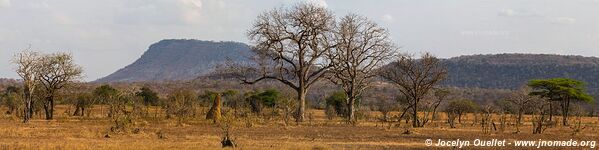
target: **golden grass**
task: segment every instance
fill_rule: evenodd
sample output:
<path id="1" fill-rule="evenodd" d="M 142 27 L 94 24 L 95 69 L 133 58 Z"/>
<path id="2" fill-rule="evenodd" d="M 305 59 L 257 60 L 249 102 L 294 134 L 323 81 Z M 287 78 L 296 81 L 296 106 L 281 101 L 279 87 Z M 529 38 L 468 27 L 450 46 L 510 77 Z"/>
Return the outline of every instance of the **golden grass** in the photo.
<path id="1" fill-rule="evenodd" d="M 581 133 L 574 135 L 571 128 L 560 126 L 547 129 L 544 134 L 533 134 L 529 121 L 520 129 L 522 133 L 514 134 L 515 127 L 510 125 L 503 133 L 495 132 L 488 134 L 482 134 L 480 126 L 471 124 L 473 118 L 471 114 L 464 119 L 465 124 L 460 124 L 454 129 L 449 128 L 447 124 L 440 120 L 429 124 L 424 128 L 412 128 L 413 134 L 402 134 L 407 126 L 403 121 L 401 127 L 381 127 L 379 123 L 372 121 L 363 121 L 356 126 L 347 125 L 339 118 L 335 120 L 327 120 L 322 110 L 311 110 L 314 119 L 298 125 L 293 124 L 285 126 L 279 118 L 277 121 L 253 120 L 251 127 L 244 125 L 243 118 L 240 124 L 232 129 L 231 135 L 240 149 L 426 149 L 431 148 L 424 145 L 424 139 L 461 139 L 465 140 L 498 138 L 507 139 L 530 140 L 546 139 L 553 140 L 599 140 L 598 129 L 598 118 L 583 118 L 583 124 L 588 127 Z M 26 124 L 21 123 L 20 119 L 9 115 L 3 115 L 0 119 L 0 149 L 221 149 L 220 141 L 222 134 L 221 128 L 204 119 L 193 119 L 183 124 L 179 124 L 176 120 L 153 119 L 142 119 L 136 120 L 135 127 L 140 129 L 139 133 L 116 134 L 109 132 L 111 121 L 99 113 L 99 107 L 94 108 L 94 114 L 90 117 L 73 117 L 62 113 L 68 107 L 59 105 L 55 120 L 47 121 L 38 117 Z M 167 139 L 158 138 L 158 132 L 163 132 Z M 372 112 L 372 116 L 381 115 L 376 112 Z M 108 134 L 111 138 L 104 138 Z"/>

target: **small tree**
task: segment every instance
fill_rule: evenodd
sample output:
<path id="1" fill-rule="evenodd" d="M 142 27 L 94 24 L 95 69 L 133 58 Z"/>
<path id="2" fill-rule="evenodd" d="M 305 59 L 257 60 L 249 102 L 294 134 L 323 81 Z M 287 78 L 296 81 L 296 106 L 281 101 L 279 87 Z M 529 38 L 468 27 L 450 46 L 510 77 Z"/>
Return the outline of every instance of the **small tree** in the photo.
<path id="1" fill-rule="evenodd" d="M 385 68 L 381 75 L 385 79 L 393 83 L 399 87 L 401 93 L 406 96 L 409 103 L 409 108 L 411 108 L 412 122 L 412 127 L 420 127 L 423 125 L 418 118 L 418 108 L 422 99 L 441 81 L 447 77 L 447 71 L 438 59 L 429 53 L 424 53 L 419 60 L 408 55 L 401 55 L 397 61 L 392 63 Z"/>
<path id="2" fill-rule="evenodd" d="M 2 99 L 3 99 L 2 103 L 7 107 L 8 107 L 7 114 L 20 114 L 19 112 L 23 109 L 23 105 L 22 104 L 24 103 L 22 95 L 23 91 L 19 88 L 14 86 L 10 86 L 8 87 L 7 87 L 2 95 Z"/>
<path id="3" fill-rule="evenodd" d="M 344 92 L 340 91 L 336 92 L 333 93 L 333 94 L 326 98 L 326 105 L 325 109 L 330 109 L 334 110 L 336 116 L 344 116 L 348 114 L 347 111 L 348 111 L 346 103 L 347 97 Z"/>
<path id="4" fill-rule="evenodd" d="M 167 118 L 169 118 L 173 116 L 177 117 L 178 122 L 182 124 L 185 119 L 195 116 L 195 114 L 197 107 L 198 97 L 195 92 L 185 89 L 180 89 L 168 95 L 168 99 L 165 106 L 164 105 L 166 112 Z"/>
<path id="5" fill-rule="evenodd" d="M 531 103 L 535 97 L 530 95 L 529 94 L 530 89 L 527 89 L 523 87 L 523 88 L 520 89 L 511 93 L 509 99 L 508 97 L 507 102 L 509 102 L 513 104 L 516 107 L 515 110 L 517 114 L 517 125 L 518 125 L 522 124 L 522 117 L 524 112 L 529 108 Z"/>
<path id="6" fill-rule="evenodd" d="M 82 75 L 83 71 L 81 67 L 75 64 L 73 58 L 71 54 L 63 53 L 56 53 L 54 54 L 44 55 L 40 57 L 38 63 L 39 63 L 38 74 L 38 81 L 42 88 L 44 96 L 45 97 L 43 103 L 46 116 L 46 119 L 49 120 L 53 119 L 53 115 L 55 102 L 55 98 L 58 92 L 62 89 L 78 79 Z"/>
<path id="7" fill-rule="evenodd" d="M 453 100 L 449 102 L 446 108 L 446 113 L 451 114 L 449 113 L 455 114 L 458 119 L 458 123 L 462 123 L 461 120 L 462 116 L 466 113 L 470 113 L 475 111 L 478 109 L 478 105 L 471 100 L 465 99 L 460 99 L 458 100 Z"/>
<path id="8" fill-rule="evenodd" d="M 32 116 L 34 111 L 33 108 L 34 104 L 33 98 L 33 94 L 35 94 L 34 90 L 38 84 L 39 73 L 38 69 L 40 66 L 39 59 L 40 55 L 38 52 L 26 50 L 22 52 L 15 55 L 13 61 L 17 66 L 16 73 L 21 77 L 23 85 L 23 96 L 24 104 L 23 123 L 27 123 Z"/>
<path id="9" fill-rule="evenodd" d="M 115 109 L 113 109 L 115 106 L 116 100 L 119 92 L 118 90 L 114 88 L 109 85 L 103 85 L 94 89 L 93 93 L 97 100 L 99 104 L 102 104 L 100 110 L 101 108 L 101 113 L 104 114 L 104 105 L 108 104 L 109 106 L 109 112 L 107 113 L 108 117 L 112 117 L 112 113 L 113 114 Z"/>

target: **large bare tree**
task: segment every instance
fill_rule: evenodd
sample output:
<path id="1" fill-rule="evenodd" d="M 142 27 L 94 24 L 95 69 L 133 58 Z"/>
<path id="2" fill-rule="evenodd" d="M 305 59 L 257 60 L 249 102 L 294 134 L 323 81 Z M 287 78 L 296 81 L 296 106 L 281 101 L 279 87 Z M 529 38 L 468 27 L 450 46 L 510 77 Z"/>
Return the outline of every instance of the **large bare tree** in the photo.
<path id="1" fill-rule="evenodd" d="M 32 116 L 33 112 L 33 99 L 34 89 L 36 89 L 37 81 L 38 77 L 39 77 L 38 73 L 39 63 L 38 63 L 40 55 L 38 52 L 26 50 L 24 52 L 18 53 L 14 56 L 13 62 L 17 65 L 16 69 L 16 73 L 22 78 L 23 82 L 23 98 L 25 102 L 23 117 L 23 123 L 27 123 Z"/>
<path id="2" fill-rule="evenodd" d="M 38 59 L 39 66 L 38 71 L 38 79 L 43 95 L 44 99 L 43 104 L 46 115 L 46 119 L 50 120 L 53 119 L 54 105 L 54 100 L 56 96 L 58 91 L 71 83 L 81 77 L 83 71 L 81 67 L 75 64 L 73 58 L 71 54 L 63 53 L 55 53 L 53 54 L 44 55 Z"/>
<path id="3" fill-rule="evenodd" d="M 387 61 L 395 55 L 396 49 L 389 37 L 388 31 L 365 17 L 354 14 L 349 14 L 341 19 L 338 24 L 335 36 L 337 47 L 331 51 L 330 57 L 332 66 L 331 71 L 332 75 L 330 79 L 333 83 L 340 85 L 347 97 L 346 104 L 348 109 L 347 114 L 348 122 L 355 123 L 355 106 L 356 101 L 369 86 L 373 83 L 374 79 L 378 75 L 376 70 L 386 63 Z"/>
<path id="4" fill-rule="evenodd" d="M 401 93 L 406 96 L 409 104 L 409 109 L 413 111 L 411 113 L 412 117 L 412 127 L 420 127 L 423 125 L 418 118 L 418 109 L 420 101 L 441 81 L 446 78 L 447 74 L 446 68 L 441 64 L 440 60 L 429 53 L 423 53 L 420 59 L 415 58 L 409 55 L 401 55 L 396 62 L 394 62 L 387 66 L 381 74 L 382 77 L 398 86 Z"/>
<path id="5" fill-rule="evenodd" d="M 236 70 L 241 73 L 239 77 L 244 83 L 251 84 L 264 80 L 269 79 L 278 81 L 290 87 L 296 91 L 299 105 L 296 115 L 297 122 L 304 121 L 305 103 L 305 97 L 311 86 L 316 82 L 321 79 L 330 67 L 330 62 L 326 59 L 326 55 L 334 46 L 332 37 L 335 24 L 335 19 L 332 13 L 325 8 L 309 3 L 302 3 L 289 8 L 285 8 L 275 9 L 264 13 L 258 16 L 248 34 L 250 40 L 254 45 L 253 50 L 256 54 L 253 58 L 256 64 L 248 65 L 242 69 Z"/>

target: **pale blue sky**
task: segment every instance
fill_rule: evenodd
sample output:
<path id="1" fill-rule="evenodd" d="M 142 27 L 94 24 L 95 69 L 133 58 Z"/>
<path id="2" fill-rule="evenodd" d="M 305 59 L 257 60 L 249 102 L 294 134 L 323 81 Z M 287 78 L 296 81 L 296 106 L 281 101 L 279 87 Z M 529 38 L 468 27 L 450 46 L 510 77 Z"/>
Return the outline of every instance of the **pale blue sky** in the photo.
<path id="1" fill-rule="evenodd" d="M 31 44 L 33 49 L 46 52 L 65 51 L 73 53 L 77 63 L 84 67 L 86 76 L 85 80 L 93 80 L 107 75 L 133 62 L 146 50 L 149 45 L 162 39 L 178 39 L 183 38 L 209 40 L 221 40 L 247 42 L 245 32 L 258 14 L 266 10 L 299 2 L 299 0 L 0 0 L 0 77 L 17 78 L 9 61 L 15 53 Z M 393 38 L 397 44 L 403 47 L 403 52 L 417 53 L 423 51 L 429 51 L 443 58 L 469 54 L 512 53 L 542 53 L 599 56 L 599 0 L 377 0 L 373 1 L 341 0 L 308 0 L 330 8 L 338 16 L 353 12 L 367 16 L 390 30 Z"/>

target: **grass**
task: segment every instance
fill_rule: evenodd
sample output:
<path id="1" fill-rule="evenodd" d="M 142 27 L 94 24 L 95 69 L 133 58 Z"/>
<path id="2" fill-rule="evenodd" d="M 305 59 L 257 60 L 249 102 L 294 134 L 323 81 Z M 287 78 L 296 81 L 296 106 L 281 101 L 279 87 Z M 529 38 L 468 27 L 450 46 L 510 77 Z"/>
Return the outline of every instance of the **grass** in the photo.
<path id="1" fill-rule="evenodd" d="M 311 123 L 307 121 L 299 125 L 286 125 L 279 119 L 272 121 L 253 119 L 246 122 L 242 119 L 231 131 L 231 136 L 237 144 L 239 149 L 430 149 L 423 143 L 427 139 L 458 139 L 467 140 L 500 138 L 498 139 L 536 140 L 540 139 L 555 140 L 599 140 L 598 130 L 599 119 L 586 117 L 581 120 L 587 128 L 575 135 L 570 127 L 559 126 L 547 129 L 544 134 L 532 134 L 531 124 L 527 121 L 521 129 L 521 133 L 514 134 L 515 126 L 509 124 L 503 133 L 495 131 L 489 134 L 483 134 L 479 125 L 471 125 L 474 117 L 468 116 L 463 120 L 464 124 L 458 124 L 456 128 L 452 129 L 442 121 L 436 121 L 423 128 L 412 128 L 413 134 L 402 134 L 405 130 L 405 122 L 399 127 L 381 127 L 379 123 L 372 121 L 363 121 L 355 126 L 345 124 L 340 118 L 333 120 L 327 120 L 322 110 L 310 110 L 314 118 Z M 139 129 L 136 133 L 131 132 L 119 134 L 110 132 L 111 121 L 100 114 L 98 108 L 94 108 L 94 116 L 88 117 L 75 117 L 64 114 L 66 106 L 58 106 L 55 120 L 47 121 L 38 117 L 26 124 L 21 123 L 20 119 L 10 115 L 4 115 L 0 120 L 0 149 L 221 149 L 220 143 L 223 133 L 221 128 L 202 117 L 198 117 L 182 124 L 173 119 L 137 119 L 132 128 Z M 163 134 L 167 138 L 159 138 L 159 133 Z M 372 112 L 371 116 L 378 116 L 378 113 Z M 246 125 L 251 122 L 251 127 Z"/>

